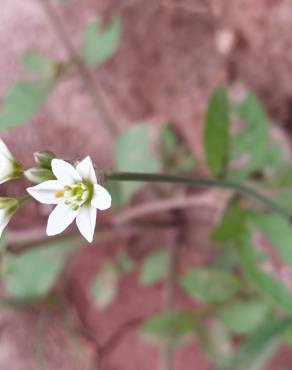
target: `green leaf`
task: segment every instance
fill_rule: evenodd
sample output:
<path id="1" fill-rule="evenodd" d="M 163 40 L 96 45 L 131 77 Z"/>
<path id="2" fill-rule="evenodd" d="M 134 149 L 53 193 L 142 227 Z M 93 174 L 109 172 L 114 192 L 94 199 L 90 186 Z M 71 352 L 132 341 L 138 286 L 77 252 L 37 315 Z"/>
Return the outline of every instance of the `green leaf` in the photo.
<path id="1" fill-rule="evenodd" d="M 52 87 L 52 80 L 38 80 L 40 81 L 31 82 L 27 81 L 17 82 L 10 90 L 4 100 L 2 110 L 0 113 L 0 130 L 8 129 L 24 123 L 31 119 L 33 116 L 39 109 L 48 95 Z"/>
<path id="2" fill-rule="evenodd" d="M 292 190 L 291 188 L 287 188 L 287 189 L 281 191 L 271 196 L 271 199 L 276 203 L 284 208 L 288 209 L 287 210 L 287 212 L 292 211 Z"/>
<path id="3" fill-rule="evenodd" d="M 246 237 L 242 238 L 238 246 L 238 251 L 240 259 L 241 265 L 243 269 L 255 287 L 261 292 L 265 294 L 272 299 L 274 303 L 281 306 L 289 312 L 292 312 L 292 295 L 289 289 L 284 284 L 277 280 L 270 274 L 261 270 L 257 265 L 256 255 L 254 252 L 255 248 L 252 244 L 250 236 L 247 235 Z"/>
<path id="4" fill-rule="evenodd" d="M 254 211 L 249 214 L 248 220 L 257 231 L 261 232 L 274 247 L 278 252 L 282 259 L 287 263 L 292 264 L 292 227 L 290 223 L 283 217 L 279 215 L 275 214 L 266 214 Z"/>
<path id="5" fill-rule="evenodd" d="M 264 324 L 267 319 L 270 312 L 270 306 L 265 301 L 257 299 L 251 300 L 239 300 L 227 307 L 226 307 L 219 311 L 219 316 L 222 321 L 227 329 L 234 334 L 242 335 L 252 333 L 262 325 Z"/>
<path id="6" fill-rule="evenodd" d="M 21 60 L 24 67 L 31 71 L 40 73 L 48 76 L 53 74 L 55 67 L 54 62 L 51 60 L 40 54 L 36 52 L 26 52 L 21 56 Z"/>
<path id="7" fill-rule="evenodd" d="M 162 126 L 160 132 L 160 139 L 161 153 L 163 157 L 167 159 L 175 154 L 178 144 L 176 135 L 171 126 L 167 124 Z"/>
<path id="8" fill-rule="evenodd" d="M 140 333 L 144 336 L 154 340 L 158 342 L 167 342 L 171 341 L 173 345 L 180 345 L 182 340 L 187 335 L 194 333 L 197 321 L 196 317 L 194 312 L 190 310 L 178 310 L 153 316 L 149 319 L 145 321 L 141 329 Z"/>
<path id="9" fill-rule="evenodd" d="M 16 255 L 6 253 L 3 258 L 3 262 L 4 266 L 3 273 L 4 286 L 10 300 L 17 302 L 22 301 L 28 303 L 44 297 L 50 292 L 64 267 L 66 259 L 67 253 L 73 250 L 76 246 L 76 241 L 70 240 L 53 242 L 41 247 Z"/>
<path id="10" fill-rule="evenodd" d="M 292 168 L 291 164 L 286 164 L 284 165 L 280 166 L 282 167 L 276 169 L 276 171 L 273 181 L 272 179 L 272 183 L 274 186 L 281 187 L 285 187 L 290 188 L 292 185 Z"/>
<path id="11" fill-rule="evenodd" d="M 169 269 L 169 254 L 167 250 L 159 250 L 161 251 L 151 253 L 145 258 L 141 269 L 139 278 L 140 282 L 144 285 L 151 285 L 161 281 L 166 277 Z"/>
<path id="12" fill-rule="evenodd" d="M 141 124 L 130 128 L 121 134 L 115 143 L 114 154 L 116 166 L 119 171 L 140 172 L 148 172 L 153 173 L 158 172 L 161 166 L 160 160 L 151 152 L 151 148 L 149 128 L 146 124 Z M 124 204 L 128 202 L 132 196 L 141 188 L 142 184 L 138 182 L 128 182 L 126 183 L 121 183 L 121 190 Z"/>
<path id="13" fill-rule="evenodd" d="M 118 47 L 120 39 L 121 33 L 121 20 L 117 15 L 112 18 L 111 24 L 106 28 L 102 30 L 98 25 L 97 20 L 92 21 L 86 25 L 84 32 L 83 41 L 83 53 L 84 59 L 86 64 L 90 66 L 99 65 L 104 63 L 108 61 L 115 53 Z"/>
<path id="14" fill-rule="evenodd" d="M 184 291 L 193 298 L 199 300 L 203 302 L 213 303 L 225 301 L 231 297 L 236 294 L 240 286 L 240 283 L 238 279 L 230 273 L 226 271 L 213 269 L 209 268 L 200 268 L 188 272 L 180 278 L 180 284 Z"/>
<path id="15" fill-rule="evenodd" d="M 233 351 L 232 344 L 230 336 L 228 332 L 224 326 L 220 321 L 210 317 L 208 321 L 201 320 L 198 325 L 196 332 L 196 334 L 199 340 L 200 346 L 211 361 L 216 364 L 224 364 L 229 357 Z"/>
<path id="16" fill-rule="evenodd" d="M 217 370 L 251 370 L 260 369 L 263 367 L 256 366 L 259 360 L 263 366 L 263 354 L 267 358 L 269 353 L 272 353 L 271 348 L 280 335 L 284 332 L 288 325 L 291 325 L 291 321 L 292 321 L 290 317 L 283 317 L 285 318 L 277 319 L 273 320 L 265 325 L 245 342 L 236 353 L 227 365 L 218 367 Z"/>
<path id="17" fill-rule="evenodd" d="M 219 87 L 214 90 L 209 99 L 207 112 L 206 113 L 204 123 L 204 147 L 206 162 L 210 173 L 214 176 L 220 176 L 226 167 L 229 156 L 229 148 L 230 144 L 229 131 L 229 105 L 227 95 L 225 90 L 223 87 Z"/>
<path id="18" fill-rule="evenodd" d="M 211 234 L 211 238 L 213 241 L 222 242 L 236 241 L 241 235 L 245 233 L 246 229 L 246 211 L 240 207 L 240 201 L 238 197 L 233 197 L 229 202 L 225 210 L 219 223 L 213 230 Z"/>
<path id="19" fill-rule="evenodd" d="M 127 252 L 123 249 L 119 249 L 116 256 L 116 263 L 118 270 L 122 273 L 131 273 L 134 268 L 134 264 L 135 262 L 129 256 Z"/>
<path id="20" fill-rule="evenodd" d="M 118 292 L 119 280 L 119 275 L 117 269 L 112 262 L 105 262 L 97 273 L 95 277 L 90 286 L 90 295 L 94 302 L 99 308 L 104 309 L 108 307 L 114 300 Z"/>
<path id="21" fill-rule="evenodd" d="M 281 148 L 270 140 L 266 115 L 261 105 L 256 96 L 249 94 L 244 100 L 244 101 L 236 105 L 236 115 L 245 121 L 246 125 L 238 134 L 233 137 L 232 142 L 232 159 L 243 161 L 243 165 L 239 168 L 232 171 L 229 177 L 238 180 L 243 180 L 255 172 L 261 170 L 267 165 L 272 166 L 279 163 L 281 156 Z"/>

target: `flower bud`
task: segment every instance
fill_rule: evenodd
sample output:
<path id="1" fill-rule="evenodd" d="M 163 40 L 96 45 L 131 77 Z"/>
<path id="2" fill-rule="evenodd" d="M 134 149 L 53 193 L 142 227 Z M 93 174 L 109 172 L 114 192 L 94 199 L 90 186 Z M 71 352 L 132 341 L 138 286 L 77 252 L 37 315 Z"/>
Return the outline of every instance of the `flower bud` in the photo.
<path id="1" fill-rule="evenodd" d="M 38 151 L 33 154 L 35 161 L 39 166 L 40 167 L 50 169 L 51 167 L 51 162 L 54 157 L 55 159 L 55 155 L 53 152 L 49 151 Z"/>
<path id="2" fill-rule="evenodd" d="M 1 184 L 9 180 L 15 179 L 21 177 L 23 173 L 23 169 L 21 164 L 14 158 L 3 141 L 3 140 L 0 139 L 0 184 Z"/>
<path id="3" fill-rule="evenodd" d="M 0 238 L 3 232 L 3 231 L 7 225 L 11 218 L 15 212 L 19 204 L 17 199 L 13 198 L 8 198 L 0 197 Z"/>
<path id="4" fill-rule="evenodd" d="M 50 169 L 37 167 L 32 167 L 24 172 L 25 177 L 31 182 L 34 183 L 38 184 L 49 180 L 55 179 L 55 177 Z"/>

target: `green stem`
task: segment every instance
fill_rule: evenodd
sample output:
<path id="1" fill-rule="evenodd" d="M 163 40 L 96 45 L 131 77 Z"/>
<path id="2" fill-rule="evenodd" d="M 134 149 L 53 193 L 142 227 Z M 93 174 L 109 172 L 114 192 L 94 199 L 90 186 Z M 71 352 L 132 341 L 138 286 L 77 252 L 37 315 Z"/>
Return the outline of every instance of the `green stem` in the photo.
<path id="1" fill-rule="evenodd" d="M 229 180 L 211 179 L 188 177 L 179 176 L 175 175 L 159 174 L 140 173 L 120 172 L 112 173 L 105 176 L 106 180 L 111 181 L 131 181 L 146 182 L 169 183 L 173 183 L 182 184 L 200 187 L 208 187 L 226 189 L 230 189 L 250 198 L 252 198 L 261 203 L 271 210 L 287 218 L 291 221 L 292 219 L 292 214 L 275 202 L 267 197 L 263 195 L 254 189 L 248 186 Z"/>
<path id="2" fill-rule="evenodd" d="M 31 199 L 31 196 L 30 195 L 26 195 L 18 199 L 19 206 L 20 205 L 21 205 L 30 199 Z"/>

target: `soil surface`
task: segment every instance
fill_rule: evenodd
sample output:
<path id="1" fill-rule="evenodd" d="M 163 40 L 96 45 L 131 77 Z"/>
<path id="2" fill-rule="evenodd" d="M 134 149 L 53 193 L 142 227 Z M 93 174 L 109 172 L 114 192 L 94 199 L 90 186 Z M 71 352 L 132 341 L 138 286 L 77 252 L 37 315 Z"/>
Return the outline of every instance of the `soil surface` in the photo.
<path id="1" fill-rule="evenodd" d="M 122 41 L 117 55 L 109 62 L 93 72 L 92 78 L 118 131 L 138 122 L 150 122 L 154 128 L 167 121 L 171 122 L 196 156 L 199 170 L 204 172 L 201 142 L 202 119 L 208 95 L 215 85 L 223 83 L 233 88 L 243 86 L 254 91 L 260 97 L 275 124 L 290 130 L 292 126 L 292 61 L 291 32 L 292 2 L 288 0 L 119 0 L 79 0 L 63 1 L 51 0 L 74 46 L 78 48 L 84 23 L 97 15 L 105 24 L 115 12 L 121 15 L 123 23 Z M 142 319 L 160 311 L 163 306 L 163 287 L 142 288 L 134 272 L 122 280 L 117 299 L 110 307 L 103 311 L 95 307 L 88 297 L 88 286 L 102 261 L 114 255 L 119 248 L 126 248 L 138 263 L 149 249 L 169 244 L 173 238 L 173 229 L 157 233 L 142 232 L 132 236 L 115 234 L 108 240 L 81 249 L 70 262 L 65 275 L 60 284 L 65 293 L 65 313 L 57 307 L 38 306 L 26 311 L 0 310 L 0 369 L 21 370 L 50 369 L 63 370 L 96 369 L 100 363 L 102 370 L 150 370 L 158 368 L 160 356 L 156 347 L 137 336 L 137 329 Z M 101 124 L 100 118 L 78 75 L 74 74 L 60 82 L 42 109 L 32 121 L 22 127 L 1 135 L 15 154 L 28 166 L 32 161 L 32 152 L 41 149 L 49 149 L 66 158 L 77 159 L 90 154 L 100 168 L 112 168 L 112 139 Z M 2 0 L 0 14 L 0 96 L 4 95 L 11 83 L 19 78 L 28 76 L 19 63 L 19 55 L 28 50 L 37 50 L 62 60 L 66 57 L 66 53 L 37 0 Z M 185 232 L 185 237 L 181 242 L 181 264 L 201 264 L 213 257 L 215 248 L 208 242 L 208 231 L 215 219 L 220 205 L 210 202 L 191 211 L 193 223 Z M 211 365 L 196 342 L 192 341 L 182 350 L 175 351 L 174 370 L 212 370 Z M 26 205 L 12 223 L 12 229 L 22 231 L 45 227 L 45 217 L 51 209 L 34 204 Z M 291 369 L 292 353 L 283 347 L 274 359 L 269 370 Z M 21 194 L 23 183 L 3 187 L 3 194 Z M 175 300 L 177 307 L 192 306 L 186 297 L 178 295 Z M 100 217 L 101 222 L 112 216 L 108 213 Z"/>

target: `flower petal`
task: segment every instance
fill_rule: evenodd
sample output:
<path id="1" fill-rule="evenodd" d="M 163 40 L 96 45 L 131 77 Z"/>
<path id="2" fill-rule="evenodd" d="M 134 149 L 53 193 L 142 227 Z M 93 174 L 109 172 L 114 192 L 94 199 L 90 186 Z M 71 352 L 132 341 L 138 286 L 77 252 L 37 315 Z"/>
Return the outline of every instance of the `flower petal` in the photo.
<path id="1" fill-rule="evenodd" d="M 60 159 L 53 159 L 51 163 L 52 169 L 53 172 L 57 179 L 58 180 L 64 185 L 73 185 L 74 183 L 82 180 L 80 175 L 72 165 L 65 161 Z"/>
<path id="2" fill-rule="evenodd" d="M 55 208 L 51 213 L 48 219 L 47 229 L 46 231 L 48 236 L 50 236 L 58 234 L 64 231 L 73 221 L 76 217 L 78 213 L 78 210 L 76 211 L 73 210 L 71 205 L 65 205 L 64 201 L 62 201 L 58 203 L 58 204 Z"/>
<path id="3" fill-rule="evenodd" d="M 90 156 L 88 156 L 80 162 L 76 167 L 76 169 L 82 178 L 86 180 L 90 180 L 91 183 L 97 183 L 97 181 L 95 171 Z"/>
<path id="4" fill-rule="evenodd" d="M 83 236 L 88 242 L 92 242 L 96 223 L 96 210 L 94 207 L 88 206 L 90 207 L 81 207 L 81 208 L 77 216 L 76 221 L 77 226 L 80 232 Z"/>
<path id="5" fill-rule="evenodd" d="M 96 208 L 100 210 L 105 210 L 111 207 L 111 196 L 107 190 L 105 188 L 98 184 L 94 184 L 94 194 L 91 201 L 91 205 Z"/>
<path id="6" fill-rule="evenodd" d="M 55 204 L 59 203 L 60 199 L 55 196 L 55 192 L 62 191 L 63 187 L 63 185 L 57 180 L 49 180 L 35 186 L 27 188 L 27 192 L 35 199 L 41 203 L 46 204 Z"/>
<path id="7" fill-rule="evenodd" d="M 6 145 L 2 139 L 0 139 L 0 154 L 4 155 L 7 158 L 13 160 L 13 157 L 11 153 L 8 149 Z"/>

